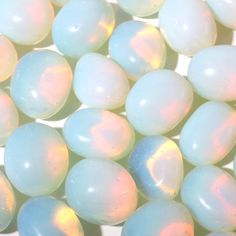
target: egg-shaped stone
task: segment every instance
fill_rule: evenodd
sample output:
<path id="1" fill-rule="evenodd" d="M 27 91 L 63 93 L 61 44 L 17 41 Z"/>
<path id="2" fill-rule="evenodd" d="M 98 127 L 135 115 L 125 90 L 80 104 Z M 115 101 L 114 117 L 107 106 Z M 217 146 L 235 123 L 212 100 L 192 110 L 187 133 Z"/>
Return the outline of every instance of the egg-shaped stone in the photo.
<path id="1" fill-rule="evenodd" d="M 151 137 L 146 137 L 140 140 L 135 147 L 132 152 L 129 159 L 129 168 L 132 175 L 136 183 L 139 190 L 146 198 L 151 199 L 171 199 L 175 198 L 179 191 L 182 182 L 183 176 L 183 162 L 181 153 L 178 147 L 175 142 L 168 138 L 163 136 L 153 136 Z"/>
<path id="2" fill-rule="evenodd" d="M 141 78 L 132 88 L 127 98 L 126 105 L 126 111 L 128 119 L 135 129 L 140 133 L 144 135 L 157 135 L 165 133 L 173 129 L 185 116 L 189 111 L 191 107 L 193 99 L 193 92 L 189 82 L 184 78 L 173 71 L 167 70 L 156 70 L 158 71 L 151 72 Z"/>
<path id="3" fill-rule="evenodd" d="M 161 30 L 167 42 L 172 49 L 177 52 L 188 56 L 192 56 L 201 49 L 214 45 L 216 40 L 217 34 L 217 30 L 215 21 L 213 15 L 208 7 L 205 2 L 197 0 L 166 0 L 161 8 L 159 12 L 159 22 Z"/>
<path id="4" fill-rule="evenodd" d="M 214 166 L 203 166 L 193 169 L 185 178 L 182 186 L 181 193 L 181 197 L 184 204 L 191 210 L 192 214 L 199 223 L 209 231 L 234 231 L 236 228 L 236 181 L 231 175 L 219 168 Z"/>
<path id="5" fill-rule="evenodd" d="M 28 123 L 16 129 L 7 141 L 4 158 L 5 170 L 8 177 L 17 190 L 26 195 L 33 196 L 37 196 L 50 194 L 56 190 L 62 183 L 67 173 L 69 160 L 67 147 L 61 135 L 54 129 L 46 125 L 38 123 Z"/>
<path id="6" fill-rule="evenodd" d="M 75 69 L 74 88 L 75 93 L 78 98 L 81 102 L 89 107 L 99 108 L 106 109 L 114 109 L 120 107 L 124 104 L 130 88 L 126 73 L 122 69 L 120 66 L 111 59 L 97 53 L 88 53 L 82 57 L 78 62 Z M 91 64 L 93 68 L 91 69 Z"/>
<path id="7" fill-rule="evenodd" d="M 207 236 L 236 236 L 236 233 L 232 232 L 213 232 L 206 235 Z"/>
<path id="8" fill-rule="evenodd" d="M 109 44 L 109 52 L 111 57 L 124 68 L 129 75 L 130 79 L 135 80 L 147 73 L 156 69 L 162 68 L 164 66 L 166 57 L 166 48 L 164 40 L 157 28 L 149 24 L 143 22 L 137 21 L 129 21 L 123 23 L 119 25 L 113 33 L 110 39 Z"/>
<path id="9" fill-rule="evenodd" d="M 62 108 L 66 101 L 70 92 L 73 75 L 70 66 L 63 56 L 53 51 L 47 50 L 41 50 L 37 51 L 33 51 L 23 56 L 19 61 L 16 67 L 15 73 L 13 74 L 11 82 L 11 95 L 18 108 L 27 115 L 33 118 L 38 118 L 45 119 L 50 117 L 57 113 Z"/>
<path id="10" fill-rule="evenodd" d="M 89 222 L 95 224 L 113 225 L 121 223 L 129 217 L 134 211 L 137 205 L 137 191 L 135 183 L 128 171 L 121 166 L 119 164 L 109 160 L 96 159 L 84 159 L 76 164 L 70 171 L 66 180 L 66 196 L 69 204 L 77 213 L 80 217 Z"/>
<path id="11" fill-rule="evenodd" d="M 55 19 L 52 31 L 53 40 L 58 49 L 65 55 L 74 58 L 78 58 L 85 54 L 89 52 L 93 52 L 99 49 L 107 40 L 110 36 L 112 32 L 115 25 L 115 18 L 114 14 L 113 9 L 110 4 L 103 0 L 78 0 L 74 1 L 71 1 L 62 8 L 57 15 Z"/>
<path id="12" fill-rule="evenodd" d="M 51 0 L 52 3 L 59 7 L 63 7 L 64 5 L 70 1 L 71 0 Z"/>
<path id="13" fill-rule="evenodd" d="M 70 208 L 63 202 L 53 197 L 47 196 L 39 197 L 32 198 L 27 201 L 22 205 L 18 214 L 17 221 L 17 225 L 19 234 L 23 236 L 84 236 L 83 230 L 79 220 L 74 211 Z"/>
<path id="14" fill-rule="evenodd" d="M 185 159 L 194 165 L 205 165 L 214 164 L 222 160 L 231 150 L 234 146 L 236 142 L 236 111 L 229 105 L 225 103 L 221 102 L 212 101 L 203 104 L 194 112 L 184 125 L 181 131 L 180 136 L 180 147 Z"/>
<path id="15" fill-rule="evenodd" d="M 91 108 L 80 110 L 71 115 L 67 120 L 64 126 L 63 131 L 64 136 L 71 150 L 77 154 L 83 157 L 90 158 L 105 158 L 115 160 L 122 158 L 128 155 L 132 148 L 134 144 L 135 139 L 135 135 L 133 129 L 126 119 L 112 112 L 104 110 Z"/>

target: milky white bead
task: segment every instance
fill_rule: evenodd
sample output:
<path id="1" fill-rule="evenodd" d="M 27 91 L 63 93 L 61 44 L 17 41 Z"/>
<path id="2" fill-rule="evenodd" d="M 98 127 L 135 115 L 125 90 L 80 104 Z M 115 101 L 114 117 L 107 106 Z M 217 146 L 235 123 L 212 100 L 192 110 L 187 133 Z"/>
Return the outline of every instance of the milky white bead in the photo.
<path id="1" fill-rule="evenodd" d="M 236 100 L 236 46 L 226 45 L 221 45 L 204 49 L 196 54 L 193 58 L 190 64 L 188 73 L 188 77 L 195 89 L 198 94 L 205 98 L 210 100 L 227 101 L 231 101 Z"/>
<path id="2" fill-rule="evenodd" d="M 66 196 L 69 204 L 77 213 L 80 217 L 89 222 L 95 224 L 115 225 L 120 223 L 127 219 L 135 210 L 137 203 L 137 193 L 136 186 L 132 178 L 125 168 L 112 161 L 104 160 L 85 159 L 76 164 L 70 171 L 66 180 Z"/>
<path id="3" fill-rule="evenodd" d="M 216 102 L 212 101 L 206 103 L 202 105 L 196 110 L 185 124 L 180 134 L 180 146 L 186 160 L 190 162 L 195 165 L 205 165 L 214 164 L 222 160 L 232 149 L 236 142 L 236 111 L 227 104 L 220 102 Z"/>
<path id="4" fill-rule="evenodd" d="M 185 178 L 182 187 L 181 194 L 182 200 L 186 205 L 192 212 L 192 214 L 195 218 L 202 226 L 211 231 L 234 231 L 236 228 L 236 181 L 231 175 L 217 167 L 213 166 L 204 166 L 202 167 L 198 167 L 191 171 Z"/>
<path id="5" fill-rule="evenodd" d="M 123 23 L 118 26 L 112 35 L 109 42 L 109 52 L 112 58 L 120 64 L 129 74 L 131 79 L 136 80 L 148 72 L 158 69 L 164 66 L 165 62 L 166 54 L 166 48 L 165 43 L 158 29 L 155 27 L 146 23 L 138 21 L 129 21 Z"/>
<path id="6" fill-rule="evenodd" d="M 216 233 L 218 232 L 212 232 L 212 233 L 205 235 L 208 236 L 236 236 L 236 233 L 232 232 L 222 232 Z"/>
<path id="7" fill-rule="evenodd" d="M 127 95 L 129 91 L 129 83 L 126 75 L 119 65 L 115 63 L 112 59 L 106 57 L 100 54 L 94 53 L 90 53 L 83 56 L 78 62 L 75 69 L 74 88 L 75 93 L 79 100 L 84 104 L 90 107 L 100 108 L 105 109 L 114 109 L 124 105 Z"/>
<path id="8" fill-rule="evenodd" d="M 62 7 L 63 6 L 71 0 L 51 0 L 51 2 L 57 6 Z"/>
<path id="9" fill-rule="evenodd" d="M 137 131 L 144 135 L 154 135 L 166 133 L 172 129 L 181 121 L 191 108 L 193 97 L 193 93 L 189 82 L 175 72 L 168 70 L 157 70 L 149 73 L 138 80 L 131 90 L 127 98 L 126 105 L 126 110 L 128 119 Z"/>
<path id="10" fill-rule="evenodd" d="M 52 34 L 54 42 L 57 47 L 64 55 L 69 56 L 74 58 L 78 58 L 86 53 L 95 51 L 99 49 L 106 41 L 110 36 L 113 30 L 115 23 L 115 19 L 113 10 L 110 4 L 103 0 L 74 0 L 76 1 L 71 1 L 62 8 L 57 15 L 53 27 Z"/>
<path id="11" fill-rule="evenodd" d="M 207 6 L 203 1 L 199 0 L 166 0 L 161 8 L 159 12 L 159 21 L 161 30 L 164 36 L 171 48 L 179 53 L 191 56 L 200 50 L 209 46 L 214 45 L 217 35 L 217 31 L 215 22 L 213 16 Z"/>
<path id="12" fill-rule="evenodd" d="M 11 41 L 7 39 L 4 35 L 0 35 L 0 82 L 4 81 L 9 78 L 12 74 L 14 72 L 17 61 L 17 53 L 14 46 L 11 42 Z"/>
<path id="13" fill-rule="evenodd" d="M 8 94 L 1 89 L 0 90 L 0 146 L 6 145 L 5 144 L 8 138 L 11 134 L 17 127 L 19 122 L 19 118 L 17 110 L 10 96 L 8 96 Z"/>
<path id="14" fill-rule="evenodd" d="M 49 34 L 54 17 L 54 11 L 52 6 L 49 0 L 6 0 L 8 1 L 2 0 L 0 10 L 0 32 L 7 36 L 9 38 L 16 43 L 26 45 L 32 45 L 37 43 L 41 41 Z"/>

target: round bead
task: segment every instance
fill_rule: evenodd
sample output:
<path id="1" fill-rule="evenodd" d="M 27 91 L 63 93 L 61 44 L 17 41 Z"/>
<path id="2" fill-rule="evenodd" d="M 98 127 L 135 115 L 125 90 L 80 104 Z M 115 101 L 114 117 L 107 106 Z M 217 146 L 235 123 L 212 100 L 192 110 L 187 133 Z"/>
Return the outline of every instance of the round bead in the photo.
<path id="1" fill-rule="evenodd" d="M 1 89 L 0 90 L 0 135 L 0 146 L 6 145 L 5 144 L 8 138 L 11 134 L 17 127 L 19 123 L 19 118 L 17 110 L 10 96 L 8 96 L 8 94 Z"/>
<path id="2" fill-rule="evenodd" d="M 7 228 L 13 218 L 15 213 L 16 203 L 16 202 L 13 190 L 9 182 L 3 173 L 0 170 L 0 232 Z"/>
<path id="3" fill-rule="evenodd" d="M 38 51 L 33 51 L 22 57 L 17 65 L 16 69 L 11 81 L 11 94 L 18 108 L 27 115 L 33 118 L 37 118 L 46 119 L 57 113 L 65 103 L 71 90 L 72 78 L 72 72 L 70 67 L 66 60 L 59 54 L 55 52 L 47 50 L 42 50 Z"/>
<path id="4" fill-rule="evenodd" d="M 144 135 L 156 135 L 166 133 L 172 129 L 181 121 L 191 108 L 193 97 L 192 89 L 188 81 L 173 71 L 167 70 L 157 70 L 144 76 L 138 81 L 136 83 L 131 90 L 127 98 L 126 105 L 126 110 L 128 119 L 138 132 Z"/>
<path id="5" fill-rule="evenodd" d="M 127 95 L 129 91 L 129 83 L 126 75 L 119 65 L 112 60 L 100 54 L 94 53 L 90 53 L 83 56 L 78 62 L 76 66 L 75 72 L 74 85 L 74 90 L 76 95 L 80 101 L 90 107 L 100 108 L 105 109 L 114 109 L 122 106 L 125 102 Z M 94 67 L 91 71 L 91 64 Z"/>
<path id="6" fill-rule="evenodd" d="M 194 55 L 195 53 L 204 48 L 214 45 L 216 40 L 217 35 L 217 31 L 216 24 L 214 20 L 213 16 L 207 6 L 203 1 L 195 0 L 166 0 L 159 12 L 159 22 L 161 30 L 167 42 L 172 49 L 179 53 L 190 56 Z"/>
<path id="7" fill-rule="evenodd" d="M 71 0 L 51 0 L 51 2 L 57 6 L 62 7 L 63 6 Z"/>
<path id="8" fill-rule="evenodd" d="M 18 57 L 17 54 L 16 50 L 14 46 L 11 42 L 11 41 L 7 39 L 4 35 L 0 35 L 0 82 L 7 80 L 12 74 L 14 72 Z"/>
<path id="9" fill-rule="evenodd" d="M 121 166 L 113 161 L 105 160 L 85 159 L 76 164 L 70 171 L 66 180 L 66 194 L 68 203 L 77 213 L 83 219 L 91 223 L 98 224 L 113 225 L 121 223 L 131 215 L 135 209 L 137 204 L 137 192 L 135 183 L 129 173 Z"/>
<path id="10" fill-rule="evenodd" d="M 132 215 L 124 225 L 122 232 L 122 236 L 142 236 L 146 235 L 151 236 L 158 236 L 156 235 L 163 236 L 171 235 L 180 236 L 194 236 L 194 226 L 192 218 L 189 212 L 185 206 L 180 203 L 173 201 L 159 200 L 161 201 L 154 201 L 147 203 L 139 209 L 138 209 L 136 213 Z"/>
<path id="11" fill-rule="evenodd" d="M 17 219 L 17 223 L 19 234 L 23 236 L 57 236 L 61 235 L 66 236 L 84 236 L 83 230 L 79 220 L 73 210 L 70 208 L 63 202 L 52 197 L 44 196 L 46 197 L 40 197 L 32 198 L 24 203 L 19 212 Z"/>
<path id="12" fill-rule="evenodd" d="M 213 166 L 201 166 L 203 167 L 198 167 L 191 171 L 185 178 L 182 186 L 181 193 L 182 200 L 191 211 L 196 220 L 205 228 L 211 231 L 232 231 L 236 229 L 236 185 L 236 180 L 230 175 L 226 172 L 217 167 Z"/>
<path id="13" fill-rule="evenodd" d="M 159 68 L 163 67 L 165 63 L 166 53 L 166 48 L 165 43 L 158 29 L 153 26 L 143 22 L 137 21 L 129 21 L 119 25 L 114 32 L 111 37 L 109 43 L 109 52 L 112 58 L 122 66 L 127 72 L 132 80 L 136 80 L 140 77 L 149 72 Z"/>
<path id="14" fill-rule="evenodd" d="M 196 110 L 185 124 L 180 134 L 180 148 L 184 155 L 185 159 L 194 165 L 205 165 L 214 164 L 222 160 L 232 149 L 236 142 L 236 111 L 228 105 L 224 103 L 211 101 L 206 103 L 202 105 Z"/>
<path id="15" fill-rule="evenodd" d="M 64 55 L 75 58 L 78 58 L 86 53 L 95 51 L 99 49 L 107 40 L 110 36 L 113 30 L 115 23 L 115 18 L 113 10 L 110 4 L 103 0 L 78 0 L 74 1 L 71 1 L 62 8 L 57 15 L 54 23 L 52 33 L 54 42 L 57 47 Z"/>
<path id="16" fill-rule="evenodd" d="M 6 144 L 4 161 L 6 173 L 13 185 L 22 193 L 31 196 L 36 196 L 49 194 L 55 191 L 60 186 L 64 179 L 67 172 L 69 159 L 68 158 L 68 150 L 60 134 L 54 129 L 45 125 L 37 123 L 29 123 L 18 128 L 11 136 Z"/>
<path id="17" fill-rule="evenodd" d="M 134 131 L 126 119 L 109 111 L 102 110 L 98 109 L 83 109 L 71 115 L 66 122 L 63 130 L 64 136 L 68 144 L 72 151 L 83 157 L 90 158 L 105 158 L 115 160 L 119 159 L 128 155 L 134 145 L 135 137 Z"/>
<path id="18" fill-rule="evenodd" d="M 52 6 L 49 0 L 8 0 L 6 1 L 1 1 L 0 16 L 0 32 L 7 36 L 9 38 L 16 43 L 26 45 L 33 45 L 41 41 L 49 34 L 54 17 L 54 11 Z"/>
<path id="19" fill-rule="evenodd" d="M 222 232 L 216 233 L 218 232 L 213 232 L 209 234 L 206 235 L 209 236 L 236 236 L 236 233 L 232 232 Z"/>

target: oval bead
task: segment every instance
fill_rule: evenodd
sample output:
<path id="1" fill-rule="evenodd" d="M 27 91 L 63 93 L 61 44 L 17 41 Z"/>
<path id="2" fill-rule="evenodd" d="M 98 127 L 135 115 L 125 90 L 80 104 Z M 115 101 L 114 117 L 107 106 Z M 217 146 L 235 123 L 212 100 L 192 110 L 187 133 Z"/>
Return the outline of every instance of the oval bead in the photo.
<path id="1" fill-rule="evenodd" d="M 189 67 L 188 73 L 188 77 L 193 86 L 198 94 L 203 97 L 210 100 L 227 101 L 232 101 L 236 100 L 236 46 L 226 45 L 221 45 L 204 49 L 195 55 L 192 60 Z"/>
<path id="2" fill-rule="evenodd" d="M 213 231 L 232 231 L 236 229 L 236 180 L 230 175 L 226 172 L 217 167 L 213 166 L 203 166 L 193 169 L 185 178 L 182 187 L 181 192 L 181 196 L 182 200 L 186 205 L 192 212 L 192 214 L 199 223 L 208 230 Z"/>
<path id="3" fill-rule="evenodd" d="M 119 65 L 115 63 L 112 59 L 106 57 L 100 54 L 94 53 L 90 53 L 83 56 L 78 62 L 75 69 L 74 88 L 75 93 L 78 98 L 81 102 L 89 107 L 99 108 L 106 109 L 114 109 L 120 107 L 124 104 L 129 91 L 129 83 L 126 75 Z M 91 70 L 91 65 L 93 65 L 93 69 Z"/>
<path id="4" fill-rule="evenodd" d="M 0 135 L 0 146 L 6 145 L 5 144 L 8 138 L 14 130 L 18 127 L 19 121 L 19 116 L 16 108 L 10 96 L 8 96 L 8 94 L 1 89 L 0 90 Z"/>
<path id="5" fill-rule="evenodd" d="M 37 196 L 49 194 L 55 191 L 62 183 L 67 173 L 69 159 L 67 148 L 60 134 L 54 129 L 46 125 L 35 123 L 31 123 L 18 127 L 8 140 L 6 145 L 4 158 L 5 170 L 8 177 L 17 190 L 26 195 L 33 196 Z"/>
<path id="6" fill-rule="evenodd" d="M 188 56 L 192 56 L 201 49 L 214 45 L 216 40 L 217 35 L 217 31 L 216 24 L 214 20 L 213 16 L 207 6 L 203 1 L 195 0 L 166 0 L 161 8 L 159 12 L 159 22 L 161 30 L 167 42 L 172 49 L 177 52 Z"/>
<path id="7" fill-rule="evenodd" d="M 0 232 L 6 229 L 9 225 L 13 218 L 15 214 L 16 202 L 14 193 L 12 188 L 9 182 L 3 173 L 0 170 Z"/>
<path id="8" fill-rule="evenodd" d="M 216 233 L 218 232 L 212 232 L 212 233 L 205 235 L 208 236 L 236 236 L 236 233 L 232 232 L 222 232 Z"/>
<path id="9" fill-rule="evenodd" d="M 66 194 L 68 203 L 77 213 L 83 219 L 91 223 L 98 224 L 113 225 L 121 223 L 131 215 L 135 209 L 137 204 L 137 192 L 135 183 L 129 173 L 121 166 L 113 161 L 103 160 L 85 159 L 76 164 L 70 171 L 66 180 Z"/>
<path id="10" fill-rule="evenodd" d="M 129 159 L 129 166 L 130 172 L 134 178 L 137 185 L 142 194 L 149 199 L 171 199 L 175 198 L 179 191 L 182 182 L 183 176 L 183 165 L 182 156 L 180 151 L 177 145 L 172 140 L 162 136 L 154 136 L 150 137 L 146 137 L 140 140 L 132 152 Z"/>
<path id="11" fill-rule="evenodd" d="M 105 158 L 115 160 L 119 159 L 128 155 L 132 148 L 134 144 L 135 139 L 135 135 L 133 130 L 131 126 L 126 120 L 126 119 L 109 111 L 97 109 L 89 108 L 91 109 L 83 109 L 76 112 L 69 117 L 66 122 L 63 129 L 63 133 L 68 145 L 72 151 L 79 155 L 83 157 L 90 158 Z"/>
<path id="12" fill-rule="evenodd" d="M 182 129 L 180 135 L 180 147 L 186 160 L 195 165 L 205 165 L 214 164 L 222 160 L 232 149 L 236 142 L 236 111 L 227 104 L 220 102 L 216 102 L 212 101 L 206 103 L 202 105 L 193 113 L 189 119 L 185 124 Z"/>
<path id="13" fill-rule="evenodd" d="M 66 101 L 70 92 L 73 77 L 71 69 L 64 57 L 55 52 L 47 50 L 40 50 L 31 52 L 22 57 L 17 65 L 16 69 L 11 81 L 11 94 L 18 108 L 27 115 L 33 118 L 38 118 L 45 119 L 50 117 L 57 113 L 62 108 Z"/>
<path id="14" fill-rule="evenodd" d="M 52 197 L 47 196 L 43 197 L 38 197 L 32 198 L 24 203 L 20 209 L 18 214 L 17 221 L 18 231 L 20 235 L 29 236 L 57 236 L 61 235 L 66 236 L 84 236 L 83 230 L 79 220 L 73 210 L 70 208 L 63 202 Z"/>
<path id="15" fill-rule="evenodd" d="M 193 95 L 192 89 L 188 81 L 173 71 L 167 70 L 157 70 L 142 77 L 132 88 L 127 98 L 126 105 L 126 111 L 128 119 L 138 132 L 144 135 L 156 135 L 166 133 L 175 127 L 184 117 L 189 111 L 192 105 Z"/>
<path id="16" fill-rule="evenodd" d="M 36 44 L 41 41 L 49 34 L 54 17 L 54 11 L 52 5 L 49 0 L 8 0 L 1 2 L 0 15 L 0 32 L 16 43 L 24 45 L 32 45 Z"/>
<path id="17" fill-rule="evenodd" d="M 110 4 L 103 0 L 78 0 L 74 1 L 71 1 L 62 8 L 57 15 L 53 25 L 52 34 L 54 42 L 57 47 L 64 55 L 75 58 L 78 58 L 87 53 L 95 51 L 99 49 L 107 40 L 110 36 L 112 32 L 115 25 L 115 18 L 113 10 Z"/>
<path id="18" fill-rule="evenodd" d="M 165 43 L 160 33 L 157 28 L 153 26 L 143 22 L 137 21 L 129 21 L 123 23 L 119 25 L 113 33 L 110 39 L 109 44 L 109 50 L 110 56 L 126 70 L 132 80 L 136 80 L 140 77 L 149 72 L 159 68 L 163 67 L 165 63 L 166 53 L 166 48 Z"/>
<path id="19" fill-rule="evenodd" d="M 147 203 L 137 210 L 126 222 L 123 227 L 122 232 L 122 236 L 142 236 L 146 235 L 151 236 L 174 236 L 194 236 L 194 226 L 192 218 L 187 208 L 183 204 L 173 201 L 161 200 L 156 201 L 152 201 Z"/>
<path id="20" fill-rule="evenodd" d="M 51 2 L 57 6 L 62 7 L 63 6 L 71 0 L 51 0 Z"/>

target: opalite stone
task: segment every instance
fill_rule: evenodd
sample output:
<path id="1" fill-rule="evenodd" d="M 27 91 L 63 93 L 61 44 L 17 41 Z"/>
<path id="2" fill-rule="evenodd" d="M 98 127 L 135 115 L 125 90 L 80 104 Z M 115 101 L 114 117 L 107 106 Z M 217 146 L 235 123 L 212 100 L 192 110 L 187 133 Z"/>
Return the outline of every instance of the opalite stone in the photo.
<path id="1" fill-rule="evenodd" d="M 180 134 L 180 147 L 184 155 L 185 159 L 195 165 L 205 165 L 214 164 L 222 160 L 232 149 L 236 142 L 236 111 L 227 104 L 220 102 L 211 101 L 204 104 L 199 107 L 191 116 L 188 121 L 184 125 Z"/>
<path id="2" fill-rule="evenodd" d="M 206 235 L 209 236 L 236 236 L 236 233 L 232 232 L 222 232 L 216 233 L 218 232 L 213 232 L 209 234 Z"/>
<path id="3" fill-rule="evenodd" d="M 14 46 L 11 42 L 11 41 L 7 39 L 4 35 L 0 35 L 0 82 L 7 80 L 12 74 L 14 72 L 18 57 Z"/>
<path id="4" fill-rule="evenodd" d="M 217 167 L 213 166 L 201 166 L 203 167 L 198 167 L 191 171 L 185 178 L 182 186 L 181 193 L 182 200 L 191 211 L 196 220 L 205 228 L 211 231 L 234 231 L 236 228 L 236 181 L 231 175 Z"/>
<path id="5" fill-rule="evenodd" d="M 140 191 L 149 199 L 172 199 L 178 194 L 180 186 L 183 176 L 183 165 L 182 156 L 180 151 L 177 145 L 171 140 L 165 137 L 161 136 L 154 136 L 150 137 L 146 137 L 140 140 L 132 152 L 129 159 L 129 168 L 132 175 Z"/>
<path id="6" fill-rule="evenodd" d="M 144 135 L 156 135 L 166 133 L 175 127 L 184 117 L 189 111 L 192 105 L 193 95 L 192 89 L 188 81 L 173 71 L 167 70 L 157 70 L 144 76 L 138 81 L 136 83 L 131 90 L 127 98 L 126 105 L 126 110 L 128 119 L 138 132 Z"/>
<path id="7" fill-rule="evenodd" d="M 198 94 L 205 98 L 210 100 L 227 101 L 232 101 L 236 100 L 236 46 L 226 45 L 221 45 L 204 49 L 195 55 L 192 60 L 189 67 L 188 76 L 189 79 Z"/>
<path id="8" fill-rule="evenodd" d="M 15 213 L 16 203 L 16 202 L 13 190 L 9 182 L 3 173 L 0 170 L 0 232 L 7 228 L 13 218 Z"/>
<path id="9" fill-rule="evenodd" d="M 213 16 L 207 6 L 203 1 L 195 0 L 166 0 L 161 8 L 159 12 L 159 21 L 161 30 L 167 42 L 172 49 L 179 53 L 190 56 L 194 55 L 195 53 L 204 48 L 214 45 L 216 40 L 217 35 L 217 31 L 215 22 Z"/>
<path id="10" fill-rule="evenodd" d="M 187 208 L 182 204 L 174 201 L 162 200 L 148 202 L 136 211 L 128 220 L 124 225 L 122 232 L 122 236 L 174 236 L 194 236 L 194 226 L 192 218 Z"/>
<path id="11" fill-rule="evenodd" d="M 57 6 L 62 7 L 63 6 L 71 0 L 51 0 L 51 2 Z"/>
<path id="12" fill-rule="evenodd" d="M 33 118 L 37 118 L 46 119 L 57 113 L 65 103 L 68 97 L 71 88 L 72 80 L 72 72 L 70 67 L 64 57 L 57 53 L 49 50 L 41 50 L 37 51 L 33 51 L 22 57 L 17 65 L 16 69 L 11 81 L 11 94 L 18 108 L 27 115 Z"/>
<path id="13" fill-rule="evenodd" d="M 86 53 L 95 51 L 99 49 L 106 41 L 110 36 L 113 30 L 115 23 L 114 13 L 111 5 L 104 0 L 74 0 L 76 1 L 71 1 L 62 8 L 58 13 L 54 22 L 52 33 L 54 42 L 57 47 L 64 55 L 75 58 L 78 58 Z"/>
<path id="14" fill-rule="evenodd" d="M 49 0 L 16 0 L 2 0 L 0 10 L 0 32 L 8 37 L 16 43 L 26 45 L 32 45 L 37 43 L 41 41 L 49 34 L 54 17 L 54 11 L 52 5 Z"/>
<path id="15" fill-rule="evenodd" d="M 149 16 L 157 12 L 164 1 L 165 0 L 138 0 L 140 1 L 134 0 L 118 0 L 118 4 L 123 10 L 132 15 L 142 17 Z"/>
<path id="16" fill-rule="evenodd" d="M 8 96 L 8 94 L 1 89 L 0 90 L 0 146 L 6 145 L 5 144 L 8 138 L 11 134 L 17 127 L 19 122 L 19 118 L 17 110 L 10 96 Z"/>
<path id="17" fill-rule="evenodd" d="M 166 48 L 165 43 L 160 33 L 157 28 L 153 26 L 143 22 L 137 21 L 129 21 L 119 25 L 114 32 L 111 37 L 109 43 L 109 52 L 112 58 L 120 64 L 128 73 L 131 79 L 136 80 L 141 76 L 149 72 L 160 68 L 164 66 L 165 62 L 166 52 Z"/>
<path id="18" fill-rule="evenodd" d="M 63 130 L 64 136 L 71 150 L 83 157 L 90 158 L 105 158 L 115 160 L 119 159 L 128 155 L 132 148 L 135 140 L 134 132 L 130 124 L 126 120 L 126 119 L 109 111 L 98 109 L 89 108 L 91 109 L 83 109 L 71 115 L 67 120 L 64 126 Z"/>
<path id="19" fill-rule="evenodd" d="M 216 0 L 218 1 L 212 0 L 206 0 L 207 3 L 211 9 L 215 16 L 217 20 L 218 21 L 225 26 L 233 29 L 236 30 L 236 1 L 234 0 Z"/>
<path id="20" fill-rule="evenodd" d="M 6 144 L 4 161 L 6 174 L 14 186 L 22 193 L 31 196 L 36 196 L 49 194 L 55 191 L 60 186 L 64 179 L 67 172 L 69 159 L 68 158 L 68 150 L 60 134 L 54 129 L 46 125 L 35 123 L 30 123 L 19 127 L 15 131 L 8 140 L 7 144 Z"/>
<path id="21" fill-rule="evenodd" d="M 73 210 L 70 208 L 63 202 L 52 197 L 44 196 L 46 197 L 38 197 L 32 198 L 24 203 L 20 210 L 18 215 L 17 220 L 18 231 L 20 235 L 25 236 L 84 236 L 83 230 L 79 220 Z"/>
<path id="22" fill-rule="evenodd" d="M 129 173 L 121 166 L 119 164 L 109 160 L 105 160 L 85 159 L 76 164 L 70 171 L 66 180 L 66 196 L 69 204 L 77 213 L 83 219 L 91 223 L 98 224 L 113 225 L 121 223 L 131 215 L 135 209 L 137 204 L 137 192 L 135 183 Z"/>
<path id="23" fill-rule="evenodd" d="M 100 108 L 105 109 L 114 109 L 124 105 L 127 95 L 129 91 L 129 83 L 126 75 L 122 68 L 111 59 L 104 56 L 100 54 L 94 53 L 90 53 L 83 56 L 78 62 L 75 69 L 74 88 L 75 93 L 79 100 L 83 103 L 90 107 Z"/>

